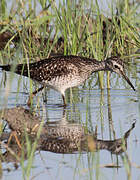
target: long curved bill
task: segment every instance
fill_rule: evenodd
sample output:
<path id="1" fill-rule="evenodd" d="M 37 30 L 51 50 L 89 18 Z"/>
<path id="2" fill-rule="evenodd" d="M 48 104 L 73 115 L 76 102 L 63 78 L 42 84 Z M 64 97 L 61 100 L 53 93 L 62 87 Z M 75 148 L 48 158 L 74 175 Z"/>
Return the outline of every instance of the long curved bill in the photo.
<path id="1" fill-rule="evenodd" d="M 121 74 L 122 76 L 132 88 L 135 92 L 135 89 L 133 85 L 129 79 L 124 72 L 121 71 Z"/>

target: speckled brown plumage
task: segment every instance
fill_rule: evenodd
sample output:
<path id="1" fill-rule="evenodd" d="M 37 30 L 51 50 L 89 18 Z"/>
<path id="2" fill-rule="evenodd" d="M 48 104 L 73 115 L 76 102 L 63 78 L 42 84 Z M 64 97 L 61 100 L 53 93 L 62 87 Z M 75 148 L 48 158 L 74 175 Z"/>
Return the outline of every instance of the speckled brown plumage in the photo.
<path id="1" fill-rule="evenodd" d="M 14 72 L 21 75 L 29 77 L 30 75 L 30 78 L 37 81 L 41 83 L 46 82 L 44 83 L 51 81 L 51 79 L 58 77 L 71 75 L 72 76 L 76 75 L 76 74 L 80 76 L 81 75 L 84 73 L 89 74 L 85 76 L 88 77 L 91 73 L 93 70 L 92 66 L 94 66 L 94 71 L 95 71 L 97 67 L 99 71 L 99 68 L 100 62 L 95 60 L 96 59 L 90 59 L 85 57 L 71 56 L 57 56 L 59 57 L 54 57 L 47 59 L 42 60 L 34 63 L 30 63 L 29 65 L 25 64 L 21 64 L 17 65 L 15 70 Z M 3 68 L 1 69 L 8 71 L 12 70 L 11 69 L 11 65 L 6 65 L 1 67 Z M 102 67 L 101 65 L 100 68 Z M 28 71 L 29 69 L 29 73 Z"/>
<path id="2" fill-rule="evenodd" d="M 68 123 L 66 126 L 66 131 L 69 131 L 69 134 L 68 136 L 63 130 L 63 125 L 61 128 L 61 125 L 58 127 L 62 129 L 62 133 L 61 133 L 54 137 L 54 135 L 53 134 L 49 136 L 44 134 L 45 135 L 41 136 L 39 147 L 39 149 L 53 152 L 58 153 L 73 153 L 79 151 L 83 152 L 83 151 L 87 152 L 88 151 L 92 152 L 98 150 L 105 149 L 109 151 L 114 154 L 120 154 L 126 150 L 127 148 L 127 139 L 134 128 L 135 126 L 135 121 L 132 125 L 132 127 L 125 133 L 123 137 L 118 139 L 112 140 L 105 140 L 97 139 L 97 137 L 95 135 L 88 132 L 79 131 L 78 136 L 76 130 L 74 130 L 74 123 L 73 126 L 73 130 L 70 131 L 69 130 L 71 127 L 70 128 Z M 56 126 L 56 130 L 57 132 L 57 128 Z"/>
<path id="3" fill-rule="evenodd" d="M 34 80 L 37 81 L 45 86 L 48 86 L 60 92 L 61 93 L 65 104 L 65 90 L 71 87 L 77 86 L 84 82 L 93 72 L 106 70 L 104 71 L 112 71 L 117 73 L 121 75 L 127 81 L 130 86 L 134 89 L 134 87 L 128 78 L 125 74 L 123 61 L 118 57 L 112 57 L 107 59 L 103 61 L 98 61 L 95 59 L 91 59 L 84 57 L 75 56 L 69 55 L 71 56 L 63 56 L 53 57 L 39 61 L 34 63 L 26 64 L 21 64 L 17 65 L 14 72 L 21 75 L 29 77 Z M 0 67 L 2 70 L 9 71 L 11 70 L 11 65 L 5 65 Z"/>
<path id="4" fill-rule="evenodd" d="M 122 153 L 127 147 L 127 138 L 129 137 L 130 133 L 134 128 L 136 122 L 134 122 L 129 130 L 124 134 L 123 138 L 112 140 L 107 140 L 97 139 L 97 131 L 94 135 L 93 131 L 92 133 L 85 127 L 80 124 L 76 123 L 68 123 L 66 119 L 65 120 L 66 116 L 65 113 L 63 117 L 60 121 L 54 123 L 54 121 L 43 124 L 40 134 L 40 138 L 38 142 L 37 149 L 42 150 L 49 151 L 57 153 L 72 153 L 80 150 L 81 151 L 93 151 L 101 149 L 106 149 L 116 154 Z M 36 135 L 41 125 L 41 122 L 39 116 L 35 115 L 31 112 L 29 110 L 25 109 L 22 107 L 17 107 L 9 109 L 5 109 L 0 112 L 0 117 L 7 121 L 12 131 L 16 131 L 18 136 L 20 139 L 27 133 L 33 143 L 36 138 Z M 8 137 L 4 134 L 0 136 L 0 140 L 3 140 Z"/>

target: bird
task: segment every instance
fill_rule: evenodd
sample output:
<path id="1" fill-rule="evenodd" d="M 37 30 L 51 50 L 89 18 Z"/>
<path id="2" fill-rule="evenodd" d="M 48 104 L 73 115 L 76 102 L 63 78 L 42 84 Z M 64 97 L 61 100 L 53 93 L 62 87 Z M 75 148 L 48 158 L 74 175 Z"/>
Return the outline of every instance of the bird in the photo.
<path id="1" fill-rule="evenodd" d="M 31 104 L 31 100 L 35 94 L 36 94 L 40 91 L 45 87 L 47 86 L 61 93 L 63 101 L 63 106 L 66 106 L 65 95 L 65 91 L 69 88 L 73 87 L 78 86 L 84 82 L 92 73 L 100 71 L 109 71 L 114 72 L 122 76 L 132 88 L 135 92 L 135 89 L 133 85 L 127 76 L 125 72 L 124 64 L 123 60 L 119 57 L 116 56 L 110 57 L 104 60 L 100 61 L 91 58 L 80 56 L 71 55 L 67 55 L 65 56 L 56 56 L 40 60 L 40 61 L 35 62 L 27 64 L 17 64 L 15 68 L 14 67 L 13 69 L 13 65 L 1 65 L 0 68 L 5 71 L 11 71 L 14 69 L 14 73 L 31 78 L 31 79 L 40 83 L 41 87 L 32 93 L 29 99 L 27 104 L 29 105 Z"/>
<path id="2" fill-rule="evenodd" d="M 56 121 L 51 121 L 43 123 L 42 118 L 37 114 L 31 110 L 23 108 L 22 106 L 17 106 L 19 107 L 7 108 L 0 110 L 0 118 L 4 120 L 8 123 L 9 127 L 12 132 L 10 134 L 3 131 L 0 137 L 0 141 L 8 139 L 7 145 L 13 145 L 17 144 L 19 148 L 26 147 L 26 140 L 23 140 L 28 136 L 31 141 L 29 142 L 34 142 L 37 137 L 37 133 L 40 131 L 39 139 L 37 145 L 37 150 L 42 150 L 49 151 L 57 153 L 74 153 L 79 151 L 84 152 L 88 151 L 92 152 L 98 150 L 105 149 L 109 151 L 114 154 L 120 154 L 127 149 L 127 140 L 130 134 L 135 127 L 136 121 L 134 121 L 131 127 L 121 138 L 112 140 L 104 140 L 96 138 L 98 134 L 97 131 L 97 125 L 95 131 L 96 132 L 91 131 L 86 127 L 75 121 L 75 118 L 71 123 L 64 108 L 64 110 L 62 118 Z M 11 142 L 11 138 L 14 136 L 16 141 Z M 22 146 L 21 142 L 22 139 Z"/>

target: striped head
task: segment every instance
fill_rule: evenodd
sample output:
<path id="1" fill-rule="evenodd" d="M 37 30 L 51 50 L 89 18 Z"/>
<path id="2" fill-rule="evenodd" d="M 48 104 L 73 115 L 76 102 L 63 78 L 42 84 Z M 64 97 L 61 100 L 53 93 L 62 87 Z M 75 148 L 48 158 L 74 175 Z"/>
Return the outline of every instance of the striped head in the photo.
<path id="1" fill-rule="evenodd" d="M 135 89 L 133 85 L 127 76 L 125 72 L 125 69 L 123 60 L 118 57 L 111 57 L 105 60 L 105 69 L 111 71 L 111 72 L 115 72 L 123 77 L 132 88 L 135 92 Z"/>

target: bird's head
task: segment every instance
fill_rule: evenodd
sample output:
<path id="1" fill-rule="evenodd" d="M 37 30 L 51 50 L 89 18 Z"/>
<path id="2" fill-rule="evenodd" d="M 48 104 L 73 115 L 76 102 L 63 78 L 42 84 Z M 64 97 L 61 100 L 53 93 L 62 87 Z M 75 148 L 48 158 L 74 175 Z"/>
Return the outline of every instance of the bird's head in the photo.
<path id="1" fill-rule="evenodd" d="M 105 66 L 106 66 L 105 68 L 110 71 L 113 72 L 115 72 L 123 77 L 127 82 L 133 89 L 135 92 L 135 89 L 133 85 L 127 76 L 125 72 L 124 63 L 122 59 L 119 58 L 121 57 L 111 57 L 105 60 L 106 61 Z"/>

